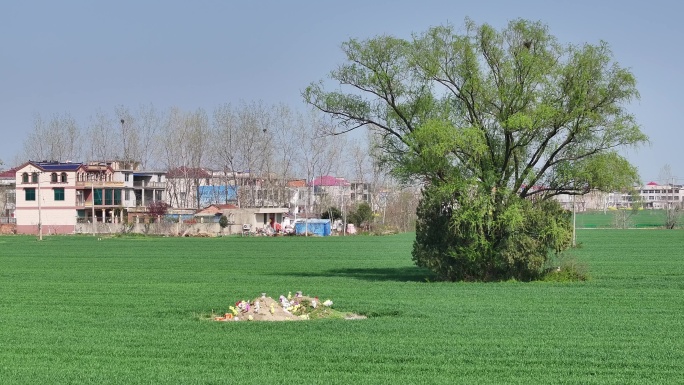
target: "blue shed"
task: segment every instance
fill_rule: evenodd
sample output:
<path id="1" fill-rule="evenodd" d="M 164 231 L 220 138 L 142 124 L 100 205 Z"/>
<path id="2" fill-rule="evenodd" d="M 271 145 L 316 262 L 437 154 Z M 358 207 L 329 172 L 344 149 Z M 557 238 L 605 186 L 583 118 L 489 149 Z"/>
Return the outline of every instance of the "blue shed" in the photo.
<path id="1" fill-rule="evenodd" d="M 304 235 L 307 230 L 311 234 L 322 236 L 329 236 L 331 233 L 331 224 L 329 219 L 309 219 L 305 221 L 300 221 L 295 223 L 295 233 L 299 235 Z"/>

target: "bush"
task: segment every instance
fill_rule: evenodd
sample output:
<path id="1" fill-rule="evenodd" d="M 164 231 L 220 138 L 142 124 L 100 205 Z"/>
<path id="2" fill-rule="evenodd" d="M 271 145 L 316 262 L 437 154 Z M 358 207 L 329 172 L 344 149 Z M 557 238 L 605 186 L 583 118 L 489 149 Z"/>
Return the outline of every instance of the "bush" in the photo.
<path id="1" fill-rule="evenodd" d="M 320 214 L 321 219 L 329 219 L 332 221 L 342 218 L 342 214 L 340 210 L 336 207 L 331 206 L 325 211 Z"/>
<path id="2" fill-rule="evenodd" d="M 534 201 L 509 195 L 507 205 L 497 205 L 490 194 L 446 188 L 432 186 L 425 189 L 417 211 L 416 238 L 411 256 L 417 265 L 433 270 L 441 280 L 455 281 L 532 280 L 541 278 L 545 271 L 549 257 L 569 247 L 572 235 L 571 214 L 560 207 L 556 201 L 548 200 Z"/>
<path id="3" fill-rule="evenodd" d="M 557 259 L 557 266 L 548 268 L 545 273 L 542 279 L 545 281 L 560 282 L 566 282 L 585 281 L 589 279 L 588 269 L 586 265 L 577 261 L 575 258 L 569 257 L 561 257 Z"/>

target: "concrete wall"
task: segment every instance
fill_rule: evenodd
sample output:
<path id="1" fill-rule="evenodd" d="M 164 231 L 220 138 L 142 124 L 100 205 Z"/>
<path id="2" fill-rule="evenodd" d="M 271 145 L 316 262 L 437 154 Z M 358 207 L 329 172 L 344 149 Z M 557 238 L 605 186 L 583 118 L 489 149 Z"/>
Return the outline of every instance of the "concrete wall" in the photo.
<path id="1" fill-rule="evenodd" d="M 51 225 L 43 224 L 42 229 L 43 235 L 73 234 L 75 226 L 73 225 Z M 19 234 L 36 235 L 39 233 L 38 224 L 30 225 L 22 225 L 16 224 L 16 233 Z"/>
<path id="2" fill-rule="evenodd" d="M 157 235 L 180 236 L 191 236 L 201 234 L 205 234 L 215 236 L 221 234 L 221 228 L 218 223 L 190 224 L 162 222 L 147 224 L 140 223 L 136 224 L 122 224 L 102 223 L 98 222 L 94 227 L 92 223 L 76 224 L 73 232 L 77 234 L 91 234 L 94 232 L 97 234 L 106 234 L 129 233 Z M 230 234 L 226 229 L 222 234 Z"/>

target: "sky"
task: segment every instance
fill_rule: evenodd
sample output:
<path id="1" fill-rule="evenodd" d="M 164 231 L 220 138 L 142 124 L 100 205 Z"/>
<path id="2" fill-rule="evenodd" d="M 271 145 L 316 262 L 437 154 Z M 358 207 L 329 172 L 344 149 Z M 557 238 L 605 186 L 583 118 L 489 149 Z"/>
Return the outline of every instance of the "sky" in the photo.
<path id="1" fill-rule="evenodd" d="M 635 73 L 641 98 L 628 106 L 651 141 L 648 145 L 622 152 L 638 168 L 644 183 L 660 178 L 664 165 L 670 165 L 673 175 L 684 184 L 684 163 L 680 162 L 679 149 L 684 137 L 681 121 L 684 59 L 682 11 L 684 7 L 680 1 L 538 1 L 532 0 L 502 1 L 369 1 L 230 1 L 128 0 L 106 1 L 23 1 L 0 2 L 0 158 L 10 167 L 17 159 L 36 115 L 70 114 L 80 123 L 86 123 L 98 111 L 112 112 L 117 105 L 133 108 L 150 103 L 160 110 L 176 106 L 186 111 L 202 107 L 209 112 L 221 104 L 260 101 L 306 110 L 300 92 L 310 83 L 324 78 L 344 60 L 340 44 L 351 38 L 368 38 L 385 34 L 405 38 L 434 26 L 449 24 L 461 27 L 466 17 L 502 29 L 510 20 L 521 18 L 544 22 L 561 43 L 580 44 L 607 41 L 617 62 Z"/>

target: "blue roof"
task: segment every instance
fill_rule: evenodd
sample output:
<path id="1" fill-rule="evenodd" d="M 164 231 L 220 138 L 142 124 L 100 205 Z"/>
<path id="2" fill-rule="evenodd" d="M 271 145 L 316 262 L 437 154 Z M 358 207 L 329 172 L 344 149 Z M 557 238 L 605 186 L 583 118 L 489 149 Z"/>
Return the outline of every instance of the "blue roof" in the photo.
<path id="1" fill-rule="evenodd" d="M 75 171 L 83 164 L 79 163 L 72 163 L 50 162 L 35 162 L 34 164 L 44 170 L 49 171 Z"/>

